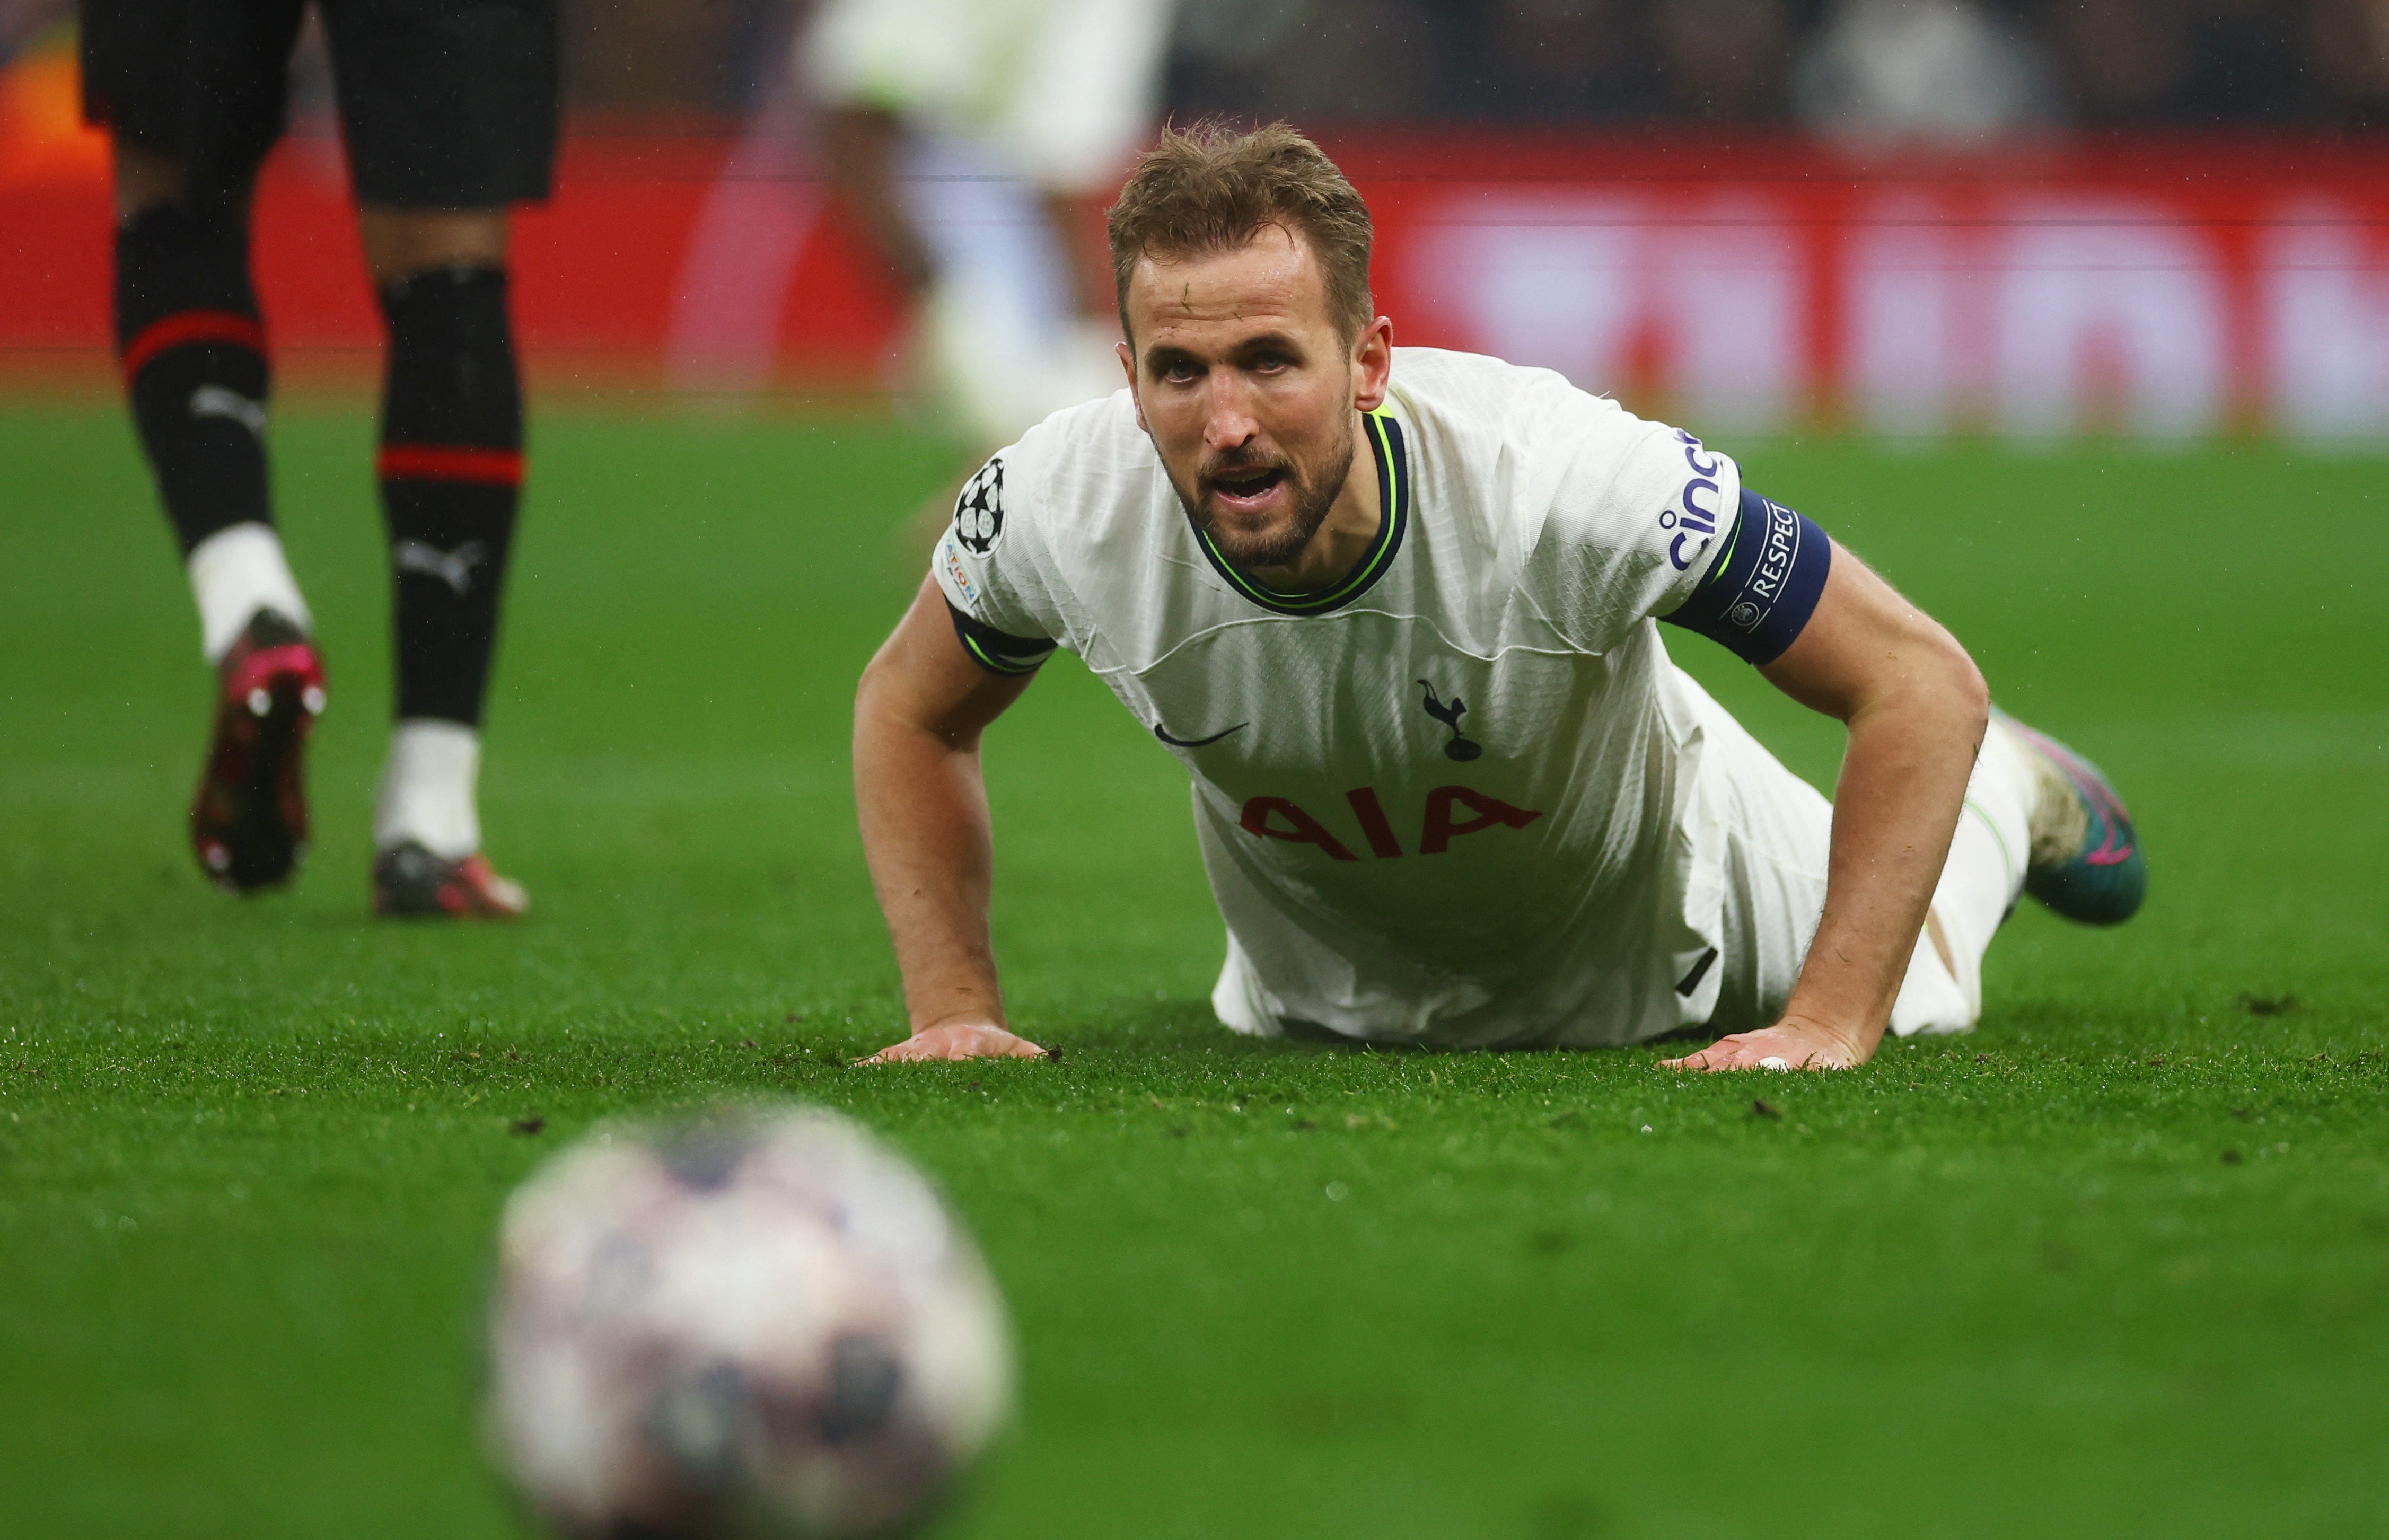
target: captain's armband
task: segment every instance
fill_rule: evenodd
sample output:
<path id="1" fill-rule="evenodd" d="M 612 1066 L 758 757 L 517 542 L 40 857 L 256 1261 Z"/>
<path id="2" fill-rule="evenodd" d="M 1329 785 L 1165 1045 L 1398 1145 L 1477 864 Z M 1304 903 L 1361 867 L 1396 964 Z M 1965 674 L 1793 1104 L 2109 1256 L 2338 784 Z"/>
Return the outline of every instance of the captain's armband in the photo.
<path id="1" fill-rule="evenodd" d="M 949 600 L 946 605 L 957 637 L 965 652 L 982 668 L 991 673 L 1006 677 L 1024 677 L 1034 673 L 1057 648 L 1054 641 L 1014 636 L 992 628 L 965 614 Z"/>
<path id="2" fill-rule="evenodd" d="M 1721 551 L 1692 597 L 1660 620 L 1708 636 L 1753 665 L 1765 665 L 1782 655 L 1807 625 L 1823 591 L 1830 566 L 1832 545 L 1829 537 L 1808 518 L 1745 489 L 1742 490 L 1737 515 Z"/>

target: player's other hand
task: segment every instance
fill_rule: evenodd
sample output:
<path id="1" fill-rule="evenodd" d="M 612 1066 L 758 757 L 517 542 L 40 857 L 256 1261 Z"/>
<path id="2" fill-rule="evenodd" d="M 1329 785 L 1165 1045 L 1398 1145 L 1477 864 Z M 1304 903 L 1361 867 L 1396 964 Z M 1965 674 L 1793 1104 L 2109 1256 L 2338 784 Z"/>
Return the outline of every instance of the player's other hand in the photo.
<path id="1" fill-rule="evenodd" d="M 1744 1070 L 1823 1070 L 1850 1068 L 1864 1062 L 1869 1055 L 1843 1035 L 1818 1024 L 1787 1020 L 1762 1030 L 1729 1036 L 1697 1053 L 1662 1063 L 1661 1067 L 1701 1072 Z"/>
<path id="2" fill-rule="evenodd" d="M 938 1024 L 856 1063 L 864 1064 L 941 1060 L 960 1060 L 985 1057 L 1046 1057 L 1043 1048 L 1002 1027 L 985 1022 Z"/>

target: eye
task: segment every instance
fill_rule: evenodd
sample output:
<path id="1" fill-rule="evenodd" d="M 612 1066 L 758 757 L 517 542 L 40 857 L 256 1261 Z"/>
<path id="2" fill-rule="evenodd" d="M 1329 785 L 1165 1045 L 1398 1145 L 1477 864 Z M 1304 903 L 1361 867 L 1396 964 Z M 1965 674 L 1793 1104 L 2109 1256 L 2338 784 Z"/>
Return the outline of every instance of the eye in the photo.
<path id="1" fill-rule="evenodd" d="M 1187 383 L 1197 377 L 1200 373 L 1190 361 L 1181 359 L 1164 362 L 1156 365 L 1157 375 L 1166 383 Z"/>

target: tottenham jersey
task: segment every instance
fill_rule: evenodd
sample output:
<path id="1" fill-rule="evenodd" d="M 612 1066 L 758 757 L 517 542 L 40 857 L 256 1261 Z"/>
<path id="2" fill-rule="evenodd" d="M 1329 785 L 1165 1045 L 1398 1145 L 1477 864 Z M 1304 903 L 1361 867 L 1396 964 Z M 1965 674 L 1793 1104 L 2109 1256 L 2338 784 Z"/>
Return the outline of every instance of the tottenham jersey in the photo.
<path id="1" fill-rule="evenodd" d="M 1452 351 L 1398 349 L 1386 405 L 1362 420 L 1382 493 L 1380 533 L 1351 573 L 1327 592 L 1292 594 L 1264 589 L 1222 559 L 1184 513 L 1125 392 L 1054 415 L 989 462 L 966 487 L 932 565 L 967 646 L 990 668 L 1026 672 L 1056 645 L 1076 653 L 1190 775 L 1201 850 L 1231 944 L 1214 1005 L 1232 1028 L 1271 1034 L 1296 1024 L 1361 1038 L 1476 1046 L 1635 1041 L 1706 1018 L 1716 998 L 1722 853 L 1701 776 L 1703 725 L 1718 708 L 1668 661 L 1652 620 L 1685 602 L 1714 558 L 1720 515 L 1738 506 L 1739 468 L 1692 437 L 1577 389 L 1558 375 Z"/>

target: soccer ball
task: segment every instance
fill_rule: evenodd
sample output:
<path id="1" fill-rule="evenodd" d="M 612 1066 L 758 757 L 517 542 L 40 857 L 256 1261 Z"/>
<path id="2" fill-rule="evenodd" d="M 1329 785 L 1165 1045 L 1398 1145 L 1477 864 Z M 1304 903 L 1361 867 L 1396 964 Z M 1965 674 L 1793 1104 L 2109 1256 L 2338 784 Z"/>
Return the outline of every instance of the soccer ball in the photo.
<path id="1" fill-rule="evenodd" d="M 970 1239 L 921 1176 L 850 1120 L 818 1108 L 730 1114 L 684 1126 L 603 1131 L 554 1159 L 509 1199 L 503 1222 L 490 1319 L 487 1429 L 495 1456 L 534 1511 L 567 1537 L 842 1537 L 891 1534 L 921 1515 L 984 1445 L 1009 1412 L 1012 1368 L 1003 1303 Z"/>

